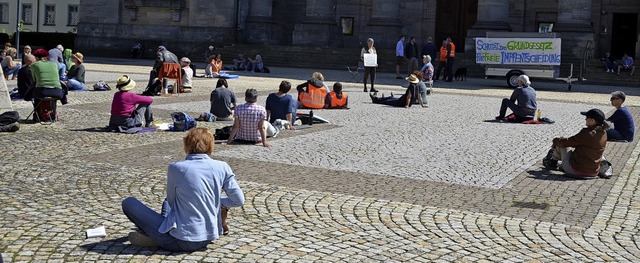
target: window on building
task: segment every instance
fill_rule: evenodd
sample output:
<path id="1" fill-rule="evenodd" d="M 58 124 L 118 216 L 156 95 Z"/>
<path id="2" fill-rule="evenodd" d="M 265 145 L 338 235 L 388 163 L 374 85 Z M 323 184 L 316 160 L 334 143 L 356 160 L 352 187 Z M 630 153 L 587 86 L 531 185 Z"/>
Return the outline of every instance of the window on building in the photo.
<path id="1" fill-rule="evenodd" d="M 79 22 L 79 9 L 78 5 L 69 5 L 68 8 L 68 25 L 71 26 L 77 26 Z"/>
<path id="2" fill-rule="evenodd" d="M 55 25 L 55 5 L 45 5 L 45 18 L 44 25 Z"/>
<path id="3" fill-rule="evenodd" d="M 21 16 L 23 21 L 24 21 L 24 24 L 30 25 L 32 24 L 33 10 L 32 4 L 23 4 L 22 7 L 22 12 Z"/>
<path id="4" fill-rule="evenodd" d="M 0 3 L 0 23 L 6 24 L 7 22 L 8 24 L 9 14 L 9 7 L 8 3 Z"/>

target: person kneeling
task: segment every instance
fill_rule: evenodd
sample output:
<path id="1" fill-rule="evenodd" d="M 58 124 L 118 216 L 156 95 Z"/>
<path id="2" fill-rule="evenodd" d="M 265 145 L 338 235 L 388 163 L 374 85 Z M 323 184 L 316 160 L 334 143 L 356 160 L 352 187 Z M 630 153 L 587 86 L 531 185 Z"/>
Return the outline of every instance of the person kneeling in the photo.
<path id="1" fill-rule="evenodd" d="M 342 91 L 342 84 L 338 82 L 336 82 L 333 86 L 333 91 L 328 93 L 325 98 L 325 108 L 330 109 L 348 109 L 348 97 L 347 93 Z"/>
<path id="2" fill-rule="evenodd" d="M 109 123 L 109 129 L 113 131 L 127 132 L 128 129 L 143 126 L 143 117 L 144 119 L 144 126 L 149 127 L 153 120 L 153 116 L 150 105 L 153 101 L 153 97 L 144 96 L 133 93 L 129 91 L 135 88 L 136 82 L 128 77 L 127 75 L 122 75 L 117 81 L 117 85 L 116 86 L 119 91 L 115 93 L 113 99 L 111 107 L 111 115 Z"/>
<path id="3" fill-rule="evenodd" d="M 543 160 L 543 164 L 547 169 L 554 170 L 558 168 L 558 162 L 561 162 L 560 167 L 565 173 L 566 176 L 579 179 L 590 179 L 597 178 L 600 167 L 600 163 L 603 158 L 603 153 L 605 149 L 607 138 L 606 130 L 609 126 L 605 121 L 605 115 L 600 109 L 592 109 L 586 112 L 581 112 L 581 114 L 586 116 L 586 126 L 577 134 L 568 138 L 557 137 L 552 140 L 553 144 L 547 155 Z M 567 148 L 572 146 L 574 150 Z"/>
<path id="4" fill-rule="evenodd" d="M 208 244 L 229 232 L 226 220 L 228 208 L 242 206 L 245 200 L 243 192 L 236 181 L 233 171 L 226 162 L 210 159 L 213 150 L 215 139 L 213 134 L 208 128 L 197 127 L 190 130 L 183 139 L 184 151 L 188 154 L 185 160 L 176 162 L 169 165 L 167 175 L 166 198 L 163 203 L 161 213 L 157 213 L 135 198 L 129 197 L 122 201 L 122 210 L 129 220 L 135 224 L 139 231 L 129 233 L 129 241 L 135 246 L 158 246 L 169 251 L 188 252 L 205 249 Z M 225 196 L 220 195 L 224 190 Z"/>

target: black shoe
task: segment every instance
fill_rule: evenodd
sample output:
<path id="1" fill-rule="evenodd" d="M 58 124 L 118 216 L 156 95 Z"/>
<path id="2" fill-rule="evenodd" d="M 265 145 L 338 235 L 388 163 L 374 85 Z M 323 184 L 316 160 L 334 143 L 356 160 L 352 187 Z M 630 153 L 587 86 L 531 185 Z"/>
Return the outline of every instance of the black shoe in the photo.
<path id="1" fill-rule="evenodd" d="M 13 124 L 4 125 L 0 126 L 0 132 L 15 132 L 19 130 L 21 128 L 15 123 L 11 123 Z"/>
<path id="2" fill-rule="evenodd" d="M 543 165 L 546 169 L 550 170 L 554 170 L 558 169 L 558 160 L 556 160 L 549 158 L 544 158 L 543 161 Z"/>
<path id="3" fill-rule="evenodd" d="M 372 89 L 369 91 L 376 93 L 374 92 L 378 92 L 379 91 L 374 88 L 370 88 Z"/>
<path id="4" fill-rule="evenodd" d="M 502 121 L 506 120 L 504 119 L 506 118 L 501 116 L 497 116 L 496 115 L 495 120 Z"/>
<path id="5" fill-rule="evenodd" d="M 375 97 L 373 94 L 369 93 L 370 98 L 373 100 Z"/>
<path id="6" fill-rule="evenodd" d="M 368 92 L 367 88 L 365 87 L 363 91 L 366 92 Z"/>

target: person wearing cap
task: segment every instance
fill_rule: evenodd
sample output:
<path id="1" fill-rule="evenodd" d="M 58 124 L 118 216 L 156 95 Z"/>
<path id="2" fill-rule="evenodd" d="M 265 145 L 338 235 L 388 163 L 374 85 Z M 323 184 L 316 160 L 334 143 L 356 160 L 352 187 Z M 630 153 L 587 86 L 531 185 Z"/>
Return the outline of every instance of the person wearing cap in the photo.
<path id="1" fill-rule="evenodd" d="M 153 116 L 150 104 L 154 103 L 152 97 L 139 95 L 129 91 L 136 87 L 136 82 L 128 77 L 126 74 L 117 79 L 116 88 L 119 90 L 114 95 L 111 106 L 111 115 L 109 123 L 109 129 L 115 131 L 126 132 L 128 129 L 142 126 L 149 127 L 153 121 Z"/>
<path id="2" fill-rule="evenodd" d="M 272 127 L 270 123 L 267 120 L 266 108 L 257 104 L 258 93 L 256 89 L 251 88 L 246 90 L 245 95 L 245 101 L 247 102 L 236 107 L 234 114 L 234 123 L 227 144 L 234 142 L 248 144 L 261 144 L 265 147 L 270 147 L 266 140 L 267 136 L 267 124 Z"/>
<path id="3" fill-rule="evenodd" d="M 422 72 L 418 70 L 416 70 L 411 73 L 417 77 L 419 81 L 416 85 L 418 88 L 418 92 L 419 92 L 413 100 L 413 103 L 419 103 L 419 98 L 417 97 L 421 97 L 422 101 L 422 103 L 426 106 L 424 107 L 429 107 L 428 104 L 427 98 L 428 94 L 428 89 L 424 81 L 423 82 L 424 77 Z"/>
<path id="4" fill-rule="evenodd" d="M 557 137 L 552 140 L 552 146 L 547 155 L 543 160 L 543 164 L 547 169 L 554 170 L 558 168 L 558 162 L 561 162 L 560 167 L 565 173 L 566 176 L 580 179 L 588 179 L 597 178 L 607 139 L 607 134 L 605 130 L 609 127 L 605 120 L 605 114 L 600 110 L 595 108 L 585 112 L 580 113 L 585 116 L 585 127 L 581 129 L 579 133 L 568 138 L 561 137 Z M 570 146 L 574 150 L 569 150 Z"/>
<path id="5" fill-rule="evenodd" d="M 83 55 L 79 52 L 77 52 L 71 56 L 71 59 L 74 64 L 70 68 L 67 74 L 68 79 L 66 84 L 70 90 L 81 91 L 85 91 L 87 90 L 84 85 L 85 83 L 85 68 L 83 64 Z"/>
<path id="6" fill-rule="evenodd" d="M 192 91 L 192 86 L 193 70 L 190 65 L 191 62 L 189 58 L 185 57 L 182 57 L 180 61 L 182 69 L 182 91 L 180 92 L 189 93 Z"/>
<path id="7" fill-rule="evenodd" d="M 398 107 L 403 107 L 407 108 L 411 107 L 413 103 L 415 98 L 418 98 L 418 101 L 423 108 L 427 107 L 423 102 L 420 93 L 418 85 L 419 81 L 418 77 L 414 74 L 409 75 L 409 77 L 405 78 L 409 83 L 406 91 L 403 95 L 398 98 L 394 97 L 392 93 L 390 97 L 377 97 L 371 94 L 369 94 L 373 104 L 383 104 Z"/>
<path id="8" fill-rule="evenodd" d="M 176 71 L 181 71 L 181 66 L 180 68 L 179 60 L 175 54 L 168 50 L 163 46 L 158 46 L 156 55 L 156 59 L 152 71 L 151 69 L 149 81 L 147 87 L 151 87 L 156 80 L 159 76 L 164 64 L 166 63 L 170 64 L 174 64 L 174 68 L 176 68 Z M 162 86 L 164 90 L 168 89 L 168 78 L 163 78 L 162 82 Z"/>
<path id="9" fill-rule="evenodd" d="M 635 129 L 634 124 L 634 120 L 631 113 L 626 107 L 622 106 L 626 98 L 625 92 L 619 91 L 614 91 L 611 94 L 610 104 L 616 108 L 615 112 L 614 112 L 609 118 L 605 119 L 613 124 L 613 128 L 607 129 L 607 137 L 609 141 L 624 141 L 631 142 L 633 141 Z"/>
<path id="10" fill-rule="evenodd" d="M 49 97 L 60 99 L 63 104 L 66 104 L 65 97 L 65 91 L 63 89 L 60 81 L 57 62 L 48 61 L 47 57 L 49 54 L 45 49 L 38 49 L 33 53 L 37 60 L 37 61 L 30 66 L 33 78 L 35 82 L 35 87 L 32 94 L 34 99 L 34 106 L 39 105 L 42 98 Z M 56 113 L 57 103 L 51 103 L 51 110 L 54 117 Z"/>
<path id="11" fill-rule="evenodd" d="M 222 161 L 211 159 L 215 141 L 214 135 L 208 128 L 196 127 L 188 131 L 183 139 L 183 149 L 187 155 L 185 160 L 172 163 L 168 167 L 166 185 L 166 196 L 160 214 L 133 197 L 128 197 L 122 201 L 121 206 L 123 212 L 130 221 L 135 224 L 139 231 L 130 232 L 128 238 L 132 245 L 144 247 L 160 247 L 166 250 L 180 252 L 189 252 L 206 249 L 209 244 L 223 235 L 229 235 L 229 228 L 226 221 L 229 208 L 242 206 L 245 201 L 244 193 L 235 178 L 235 174 L 227 163 Z"/>
<path id="12" fill-rule="evenodd" d="M 363 80 L 364 88 L 364 92 L 368 92 L 367 85 L 367 78 L 370 78 L 371 86 L 370 92 L 376 92 L 378 91 L 374 88 L 374 84 L 376 75 L 376 71 L 377 65 L 374 66 L 364 66 L 364 75 Z M 371 54 L 378 55 L 374 46 L 374 42 L 373 38 L 369 38 L 368 40 L 367 38 L 367 45 L 361 49 L 360 60 L 364 62 L 364 54 Z"/>
<path id="13" fill-rule="evenodd" d="M 537 108 L 536 91 L 531 87 L 531 83 L 527 75 L 521 75 L 517 78 L 518 86 L 512 93 L 511 98 L 503 98 L 499 114 L 495 119 L 501 121 L 505 120 L 506 112 L 507 109 L 511 109 L 516 118 L 515 117 L 516 122 L 520 122 L 533 119 Z"/>

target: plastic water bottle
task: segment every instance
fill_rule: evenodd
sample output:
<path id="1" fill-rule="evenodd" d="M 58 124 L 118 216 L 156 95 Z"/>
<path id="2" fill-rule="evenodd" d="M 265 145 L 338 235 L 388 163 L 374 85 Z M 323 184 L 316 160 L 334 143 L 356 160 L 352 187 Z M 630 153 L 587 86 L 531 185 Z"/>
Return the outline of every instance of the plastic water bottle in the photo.
<path id="1" fill-rule="evenodd" d="M 313 125 L 313 122 L 314 114 L 312 109 L 309 113 L 309 125 Z"/>

